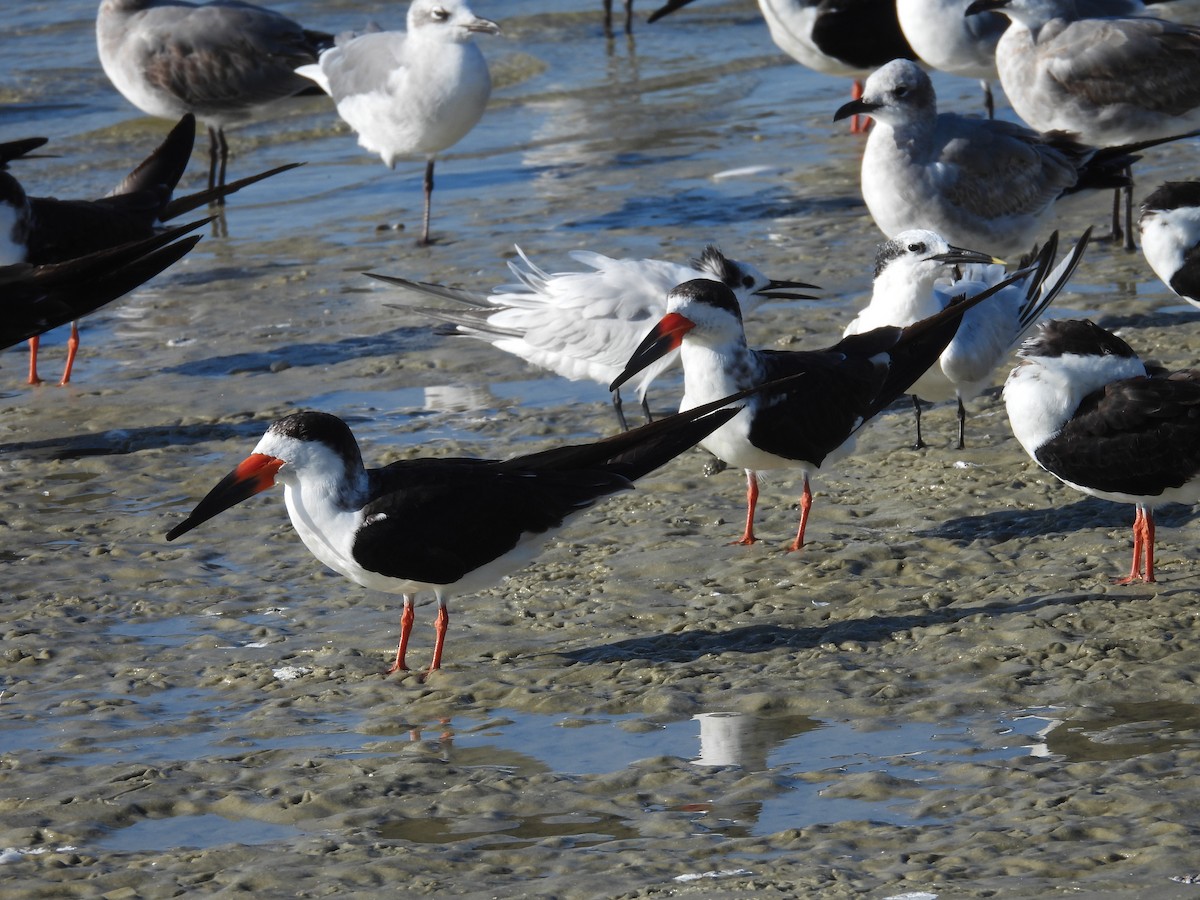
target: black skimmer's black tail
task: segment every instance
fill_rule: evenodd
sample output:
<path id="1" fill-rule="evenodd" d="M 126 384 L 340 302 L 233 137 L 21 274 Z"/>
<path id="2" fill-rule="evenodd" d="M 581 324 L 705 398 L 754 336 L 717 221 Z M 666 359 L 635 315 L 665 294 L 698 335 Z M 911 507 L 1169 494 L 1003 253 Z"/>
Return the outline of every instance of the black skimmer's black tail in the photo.
<path id="1" fill-rule="evenodd" d="M 0 322 L 0 350 L 83 317 L 140 286 L 181 258 L 200 240 L 199 236 L 179 238 L 211 220 L 203 219 L 147 238 L 64 262 L 41 266 L 22 264 L 0 267 L 0 290 L 5 296 L 5 315 Z"/>

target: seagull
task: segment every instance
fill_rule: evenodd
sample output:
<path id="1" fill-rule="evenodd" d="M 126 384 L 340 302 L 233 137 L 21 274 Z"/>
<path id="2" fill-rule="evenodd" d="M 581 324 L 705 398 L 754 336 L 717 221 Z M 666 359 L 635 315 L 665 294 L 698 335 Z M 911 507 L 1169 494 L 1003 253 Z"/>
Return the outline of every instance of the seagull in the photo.
<path id="1" fill-rule="evenodd" d="M 986 112 L 989 119 L 994 118 L 994 100 L 991 83 L 998 78 L 995 56 L 996 45 L 1009 23 L 1004 17 L 994 13 L 965 17 L 965 10 L 972 0 L 896 0 L 897 17 L 903 34 L 918 58 L 930 67 L 954 75 L 978 80 L 984 92 Z"/>
<path id="2" fill-rule="evenodd" d="M 365 469 L 357 442 L 347 425 L 334 415 L 310 410 L 293 414 L 272 423 L 252 453 L 205 496 L 186 519 L 166 533 L 171 541 L 230 507 L 280 482 L 284 485 L 284 499 L 292 523 L 307 548 L 324 564 L 362 586 L 403 595 L 400 638 L 394 662 L 385 674 L 407 670 L 406 651 L 414 619 L 413 604 L 417 593 L 431 590 L 436 597 L 435 644 L 429 672 L 440 668 L 448 623 L 447 596 L 479 592 L 526 565 L 571 518 L 612 493 L 632 489 L 634 481 L 669 461 L 736 415 L 741 407 L 723 408 L 747 394 L 740 393 L 589 444 L 566 445 L 506 460 L 462 458 L 422 458 L 396 461 L 382 468 Z"/>
<path id="3" fill-rule="evenodd" d="M 472 40 L 474 34 L 498 34 L 501 30 L 495 22 L 475 16 L 464 0 L 413 0 L 407 15 L 407 32 L 373 31 L 358 35 L 339 35 L 333 48 L 321 52 L 318 63 L 299 67 L 296 72 L 316 82 L 334 100 L 339 115 L 358 133 L 360 146 L 379 155 L 390 169 L 401 156 L 425 156 L 423 233 L 420 244 L 428 244 L 435 155 L 460 141 L 481 119 L 490 96 L 492 81 L 485 58 Z"/>
<path id="4" fill-rule="evenodd" d="M 1087 320 L 1054 320 L 1043 323 L 1019 351 L 1021 362 L 1010 375 L 1003 391 L 1012 431 L 1032 460 L 1065 484 L 1090 496 L 1135 505 L 1133 560 L 1129 575 L 1114 583 L 1154 582 L 1154 506 L 1167 502 L 1195 503 L 1200 501 L 1200 371 L 1149 375 L 1146 367 L 1125 341 Z"/>
<path id="5" fill-rule="evenodd" d="M 996 10 L 1012 20 L 997 46 L 996 58 L 1000 81 L 1018 117 L 1039 131 L 1063 131 L 1094 147 L 1112 147 L 1174 136 L 1200 128 L 1200 26 L 1180 24 L 1144 15 L 1091 16 L 1091 11 L 1072 0 L 976 0 L 967 9 L 967 15 Z M 1127 218 L 1132 221 L 1132 194 L 1126 189 Z M 1133 250 L 1131 233 L 1125 229 L 1126 247 Z M 1121 230 L 1116 207 L 1114 239 Z"/>
<path id="6" fill-rule="evenodd" d="M 228 149 L 224 128 L 254 119 L 272 104 L 312 89 L 311 82 L 295 73 L 296 67 L 316 61 L 319 50 L 330 45 L 333 36 L 308 30 L 279 13 L 237 0 L 217 0 L 201 4 L 172 0 L 103 0 L 97 14 L 97 44 L 101 64 L 110 81 L 129 102 L 150 116 L 175 120 L 190 112 L 207 124 L 210 141 L 209 189 L 225 184 Z"/>
<path id="7" fill-rule="evenodd" d="M 822 74 L 854 78 L 852 95 L 856 100 L 862 93 L 862 79 L 875 68 L 894 58 L 916 58 L 898 22 L 895 0 L 758 0 L 758 4 L 775 44 L 796 62 Z M 689 4 L 693 0 L 670 0 L 647 18 L 650 24 Z M 866 126 L 855 117 L 850 124 L 852 133 L 865 132 Z"/>
<path id="8" fill-rule="evenodd" d="M 878 122 L 866 141 L 861 173 L 862 195 L 878 227 L 887 237 L 915 227 L 936 232 L 956 246 L 987 247 L 1002 256 L 1020 254 L 1033 243 L 1043 221 L 1061 196 L 1086 188 L 1112 188 L 1127 185 L 1126 168 L 1136 157 L 1129 154 L 1172 138 L 1104 149 L 1083 146 L 1060 135 L 1042 134 L 1014 123 L 937 112 L 936 97 L 928 75 L 915 63 L 898 58 L 869 76 L 862 99 L 845 104 L 835 113 L 835 120 L 859 113 L 869 114 Z"/>
<path id="9" fill-rule="evenodd" d="M 711 278 L 727 285 L 735 294 L 743 312 L 750 312 L 767 299 L 812 299 L 807 295 L 794 293 L 791 289 L 815 287 L 801 282 L 771 280 L 751 264 L 728 259 L 717 247 L 710 245 L 689 266 L 657 259 L 619 259 L 588 251 L 574 251 L 570 257 L 589 270 L 547 273 L 516 248 L 524 267 L 512 260 L 507 264 L 519 283 L 501 285 L 486 296 L 369 272 L 369 276 L 425 295 L 455 301 L 461 309 L 418 309 L 422 313 L 452 326 L 450 333 L 478 338 L 570 380 L 590 379 L 607 386 L 618 376 L 644 335 L 647 323 L 659 320 L 666 312 L 666 296 L 675 285 L 697 278 Z M 650 417 L 646 393 L 655 377 L 679 359 L 673 352 L 642 372 L 634 387 L 648 421 Z M 628 430 L 618 391 L 613 392 L 613 402 L 622 430 Z"/>
<path id="10" fill-rule="evenodd" d="M 1069 255 L 1051 272 L 1057 252 L 1059 234 L 1053 233 L 1043 248 L 1033 252 L 1034 266 L 1028 275 L 1006 288 L 987 302 L 966 312 L 955 335 L 936 363 L 911 386 L 917 433 L 915 449 L 923 448 L 920 400 L 939 401 L 957 398 L 958 449 L 965 448 L 965 401 L 976 397 L 991 383 L 993 371 L 1017 345 L 1063 288 L 1079 265 L 1091 231 L 1086 231 Z M 974 294 L 1008 277 L 1001 260 L 949 245 L 938 233 L 911 229 L 878 246 L 872 300 L 846 328 L 845 335 L 857 334 L 884 325 L 906 326 L 941 311 L 955 296 Z"/>
<path id="11" fill-rule="evenodd" d="M 812 499 L 810 477 L 824 464 L 852 453 L 857 430 L 906 391 L 937 359 L 954 335 L 965 312 L 1026 273 L 1022 272 L 971 298 L 956 302 L 933 316 L 905 328 L 887 326 L 847 337 L 829 349 L 810 351 L 754 350 L 747 345 L 736 297 L 724 284 L 700 278 L 677 286 L 668 297 L 668 314 L 650 331 L 612 387 L 616 387 L 670 350 L 680 348 L 686 386 L 681 411 L 737 390 L 776 381 L 787 376 L 798 377 L 794 386 L 784 391 L 767 391 L 749 400 L 740 415 L 699 443 L 719 459 L 747 471 L 747 515 L 743 536 L 734 543 L 746 545 L 756 542 L 753 524 L 758 495 L 757 470 L 798 467 L 803 473 L 799 528 L 789 550 L 802 548 Z"/>
<path id="12" fill-rule="evenodd" d="M 1146 197 L 1142 204 L 1138 223 L 1142 252 L 1153 271 L 1173 292 L 1194 306 L 1200 307 L 1200 182 L 1166 182 Z"/>
<path id="13" fill-rule="evenodd" d="M 26 263 L 37 266 L 61 262 L 132 241 L 150 238 L 163 223 L 271 176 L 302 165 L 296 162 L 177 199 L 172 196 L 191 156 L 195 134 L 195 117 L 185 114 L 158 147 L 129 174 L 108 196 L 97 200 L 61 200 L 50 197 L 29 197 L 21 183 L 8 172 L 0 170 L 0 265 Z M 61 384 L 68 384 L 79 344 L 78 325 L 73 325 Z M 41 383 L 37 370 L 38 337 L 31 338 L 28 384 Z"/>
<path id="14" fill-rule="evenodd" d="M 182 236 L 212 220 L 203 219 L 136 241 L 129 242 L 54 264 L 34 265 L 23 263 L 0 266 L 0 292 L 3 296 L 4 315 L 0 320 L 0 349 L 4 349 L 76 320 L 135 289 L 183 257 L 200 240 L 199 236 Z"/>

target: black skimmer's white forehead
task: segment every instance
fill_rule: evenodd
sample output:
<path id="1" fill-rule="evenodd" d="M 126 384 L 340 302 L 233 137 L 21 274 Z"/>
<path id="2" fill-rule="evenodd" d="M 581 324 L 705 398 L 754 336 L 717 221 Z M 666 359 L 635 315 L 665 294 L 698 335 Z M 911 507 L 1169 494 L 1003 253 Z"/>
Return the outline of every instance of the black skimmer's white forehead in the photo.
<path id="1" fill-rule="evenodd" d="M 965 446 L 966 402 L 979 394 L 992 383 L 993 374 L 1066 285 L 1079 264 L 1090 235 L 1090 228 L 1056 267 L 1058 236 L 1056 231 L 1041 249 L 1035 248 L 1033 267 L 1026 276 L 966 313 L 954 337 L 934 365 L 910 387 L 916 421 L 916 448 L 925 447 L 921 427 L 921 401 L 957 400 L 959 450 Z M 978 293 L 1009 276 L 1000 260 L 981 253 L 951 247 L 939 234 L 913 229 L 879 246 L 871 301 L 844 330 L 847 336 L 885 325 L 906 326 L 944 309 L 955 295 Z"/>
<path id="2" fill-rule="evenodd" d="M 289 164 L 215 188 L 176 198 L 172 195 L 188 164 L 194 144 L 195 118 L 188 113 L 172 128 L 162 143 L 131 171 L 109 195 L 95 200 L 62 200 L 51 197 L 30 197 L 11 174 L 0 170 L 0 265 L 24 262 L 38 266 L 54 264 L 152 237 L 164 222 L 300 164 Z M 61 385 L 69 382 L 79 343 L 78 328 L 73 323 Z M 37 369 L 37 338 L 31 340 L 29 384 L 41 382 Z"/>
<path id="3" fill-rule="evenodd" d="M 308 549 L 324 564 L 361 585 L 404 596 L 400 641 L 389 673 L 407 668 L 405 654 L 413 622 L 413 599 L 419 591 L 432 591 L 437 598 L 436 641 L 430 670 L 439 669 L 448 619 L 446 599 L 450 593 L 473 593 L 491 585 L 536 557 L 545 541 L 574 516 L 607 495 L 632 488 L 632 483 L 695 444 L 740 412 L 729 405 L 756 391 L 757 387 L 594 443 L 564 446 L 506 460 L 436 458 L 399 460 L 381 468 L 366 469 L 351 430 L 337 416 L 305 410 L 272 423 L 252 453 L 203 498 L 190 515 L 165 535 L 171 541 L 223 511 L 279 482 L 292 524 Z"/>
<path id="4" fill-rule="evenodd" d="M 333 36 L 307 29 L 275 11 L 244 2 L 193 3 L 182 0 L 103 0 L 98 9 L 96 26 L 98 54 L 105 74 L 125 99 L 148 115 L 173 120 L 191 112 L 208 125 L 210 141 L 209 189 L 224 185 L 229 151 L 224 128 L 256 118 L 277 102 L 314 89 L 310 81 L 293 71 L 299 66 L 316 62 L 319 51 L 332 44 Z"/>
<path id="5" fill-rule="evenodd" d="M 1135 151 L 1176 138 L 1168 137 L 1100 149 L 1080 144 L 1061 134 L 1043 134 L 1017 124 L 938 112 L 932 82 L 918 64 L 899 58 L 886 64 L 866 79 L 862 99 L 841 106 L 834 119 L 865 112 L 875 117 L 879 124 L 868 136 L 861 167 L 862 195 L 877 226 L 887 237 L 914 228 L 933 230 L 955 245 L 984 248 L 1003 257 L 1024 253 L 1045 232 L 1044 222 L 1061 196 L 1087 188 L 1115 188 L 1130 183 L 1126 169 L 1136 158 Z"/>
<path id="6" fill-rule="evenodd" d="M 1117 583 L 1154 582 L 1154 506 L 1166 502 L 1200 502 L 1200 372 L 1190 371 L 1151 375 L 1126 342 L 1089 321 L 1058 320 L 1043 324 L 1021 349 L 1022 364 L 1013 369 L 1003 392 L 1013 432 L 1033 461 L 1069 486 L 1089 495 L 1135 505 L 1133 562 L 1129 574 Z"/>
<path id="7" fill-rule="evenodd" d="M 972 298 L 960 298 L 935 315 L 905 328 L 887 326 L 847 337 L 829 349 L 813 351 L 754 350 L 747 345 L 736 297 L 724 284 L 700 278 L 677 286 L 668 297 L 668 312 L 646 336 L 613 388 L 673 349 L 680 348 L 685 378 L 684 410 L 738 390 L 775 382 L 783 376 L 796 379 L 787 389 L 764 390 L 750 400 L 739 415 L 701 441 L 701 446 L 723 461 L 744 469 L 747 477 L 747 518 L 740 544 L 755 542 L 753 522 L 758 496 L 757 470 L 796 467 L 804 473 L 800 522 L 790 550 L 802 548 L 812 496 L 809 477 L 827 461 L 851 452 L 856 431 L 904 392 L 935 360 L 953 337 L 964 312 L 1011 284 L 1012 277 Z"/>
<path id="8" fill-rule="evenodd" d="M 297 67 L 297 73 L 314 81 L 333 98 L 339 115 L 358 135 L 360 146 L 379 155 L 390 169 L 403 157 L 425 157 L 423 232 L 419 243 L 430 244 L 430 215 L 436 155 L 458 142 L 480 121 L 493 88 L 490 72 L 481 51 L 471 40 L 476 34 L 496 34 L 501 30 L 495 22 L 476 16 L 464 0 L 413 0 L 408 11 L 406 32 L 373 31 L 358 35 L 339 35 L 333 48 L 322 51 L 317 62 Z"/>
<path id="9" fill-rule="evenodd" d="M 0 350 L 78 319 L 140 286 L 181 258 L 200 240 L 199 236 L 182 237 L 211 220 L 205 219 L 140 240 L 59 263 L 37 266 L 24 263 L 0 267 L 0 293 L 4 295 L 5 313 L 0 322 Z"/>
<path id="10" fill-rule="evenodd" d="M 480 339 L 570 380 L 589 379 L 606 386 L 619 376 L 644 335 L 647 325 L 665 315 L 667 294 L 678 284 L 699 277 L 714 278 L 730 287 L 745 312 L 754 310 L 766 299 L 812 299 L 797 290 L 815 287 L 804 282 L 772 280 L 751 264 L 729 258 L 711 244 L 689 265 L 656 259 L 618 259 L 587 251 L 575 251 L 570 255 L 587 270 L 550 273 L 535 265 L 518 246 L 518 259 L 507 264 L 518 283 L 498 286 L 486 295 L 375 273 L 366 274 L 423 296 L 452 301 L 456 307 L 420 308 L 416 311 L 449 325 L 445 332 Z M 647 390 L 656 376 L 679 360 L 677 352 L 665 356 L 641 372 L 634 382 L 636 395 L 649 421 Z M 617 390 L 612 398 L 622 430 L 628 428 Z"/>
<path id="11" fill-rule="evenodd" d="M 1154 272 L 1173 292 L 1193 305 L 1200 307 L 1200 182 L 1167 182 L 1148 195 L 1142 203 L 1138 224 L 1142 252 Z"/>
<path id="12" fill-rule="evenodd" d="M 798 63 L 823 74 L 854 78 L 852 94 L 856 99 L 862 92 L 861 79 L 875 68 L 894 58 L 917 58 L 900 27 L 895 0 L 759 0 L 759 7 L 775 44 Z M 650 24 L 689 4 L 693 0 L 670 0 L 647 18 Z M 866 126 L 855 117 L 851 124 L 851 132 L 866 131 Z"/>
<path id="13" fill-rule="evenodd" d="M 1153 13 L 1112 14 L 1072 0 L 976 0 L 967 8 L 967 15 L 993 10 L 1009 17 L 1011 21 L 996 47 L 997 74 L 1017 116 L 1037 131 L 1072 134 L 1083 143 L 1098 147 L 1117 147 L 1189 135 L 1200 126 L 1200 27 L 1153 18 Z M 1132 186 L 1126 186 L 1126 248 L 1132 249 Z M 1114 237 L 1119 229 L 1119 205 L 1114 210 Z"/>

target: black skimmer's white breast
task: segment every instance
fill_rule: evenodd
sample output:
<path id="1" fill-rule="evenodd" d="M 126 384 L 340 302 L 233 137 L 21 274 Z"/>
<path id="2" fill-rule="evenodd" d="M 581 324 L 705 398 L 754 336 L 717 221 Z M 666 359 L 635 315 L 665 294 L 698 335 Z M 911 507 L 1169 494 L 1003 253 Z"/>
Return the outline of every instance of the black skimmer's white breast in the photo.
<path id="1" fill-rule="evenodd" d="M 493 86 L 485 58 L 471 39 L 477 34 L 496 34 L 501 30 L 495 22 L 476 16 L 464 0 L 413 0 L 407 15 L 407 32 L 371 32 L 351 36 L 339 35 L 335 47 L 322 51 L 316 63 L 298 67 L 297 72 L 314 81 L 333 98 L 339 115 L 357 132 L 360 146 L 379 155 L 390 169 L 401 157 L 418 156 L 426 158 L 424 185 L 425 202 L 421 243 L 429 244 L 430 208 L 436 155 L 461 140 L 482 118 Z"/>
<path id="2" fill-rule="evenodd" d="M 857 99 L 862 93 L 861 79 L 874 69 L 895 58 L 916 58 L 900 27 L 895 0 L 758 0 L 759 7 L 775 44 L 793 59 L 808 68 L 823 74 L 854 78 L 852 95 Z M 651 23 L 689 4 L 693 0 L 670 0 L 648 18 Z M 865 129 L 855 117 L 851 129 L 854 133 Z"/>
<path id="3" fill-rule="evenodd" d="M 965 446 L 965 402 L 975 397 L 991 384 L 995 371 L 1066 285 L 1080 262 L 1091 231 L 1083 235 L 1069 254 L 1054 268 L 1058 242 L 1057 231 L 1034 256 L 1033 268 L 1029 274 L 965 314 L 955 336 L 934 365 L 910 387 L 916 418 L 916 448 L 923 447 L 920 401 L 957 400 L 959 450 Z M 1009 276 L 1001 261 L 978 252 L 953 247 L 933 231 L 909 230 L 878 246 L 872 299 L 847 327 L 844 334 L 855 334 L 885 325 L 907 326 L 943 310 L 955 296 L 976 294 Z"/>
<path id="4" fill-rule="evenodd" d="M 1142 203 L 1138 224 L 1143 255 L 1157 276 L 1176 294 L 1194 306 L 1200 307 L 1200 182 L 1167 182 L 1148 195 Z"/>
<path id="5" fill-rule="evenodd" d="M 937 232 L 954 245 L 985 248 L 1004 257 L 1026 252 L 1044 230 L 1044 222 L 1061 196 L 1087 188 L 1113 188 L 1128 185 L 1127 167 L 1137 158 L 1130 153 L 1173 138 L 1162 138 L 1133 145 L 1100 149 L 1079 144 L 1061 135 L 1043 134 L 1014 123 L 938 112 L 935 91 L 927 74 L 913 62 L 895 59 L 868 77 L 862 98 L 843 105 L 835 114 L 835 120 L 859 113 L 871 115 L 877 122 L 867 140 L 861 168 L 861 191 L 872 217 L 886 237 L 915 227 Z"/>
<path id="6" fill-rule="evenodd" d="M 1011 284 L 1011 278 L 972 298 L 957 302 L 938 314 L 906 328 L 886 327 L 847 337 L 829 349 L 813 351 L 776 351 L 751 349 L 747 344 L 736 299 L 729 289 L 718 282 L 697 279 L 675 287 L 668 300 L 668 312 L 638 348 L 615 387 L 669 350 L 680 347 L 686 391 L 680 408 L 685 410 L 727 394 L 787 377 L 797 378 L 787 390 L 767 390 L 749 399 L 742 413 L 699 443 L 722 461 L 745 469 L 747 477 L 747 517 L 741 545 L 755 542 L 753 522 L 758 495 L 757 470 L 800 468 L 803 474 L 800 523 L 790 550 L 802 548 L 811 502 L 810 476 L 826 463 L 852 452 L 856 431 L 899 396 L 934 363 L 954 335 L 965 310 Z"/>
<path id="7" fill-rule="evenodd" d="M 570 255 L 589 270 L 549 273 L 532 263 L 517 247 L 523 266 L 512 260 L 508 266 L 520 283 L 501 285 L 485 296 L 392 276 L 367 273 L 373 277 L 428 296 L 455 301 L 459 309 L 420 309 L 425 314 L 450 324 L 456 333 L 488 341 L 494 346 L 571 380 L 588 379 L 607 386 L 618 377 L 645 334 L 647 326 L 665 315 L 667 294 L 677 285 L 696 278 L 712 278 L 732 289 L 744 313 L 752 311 L 767 299 L 812 299 L 794 289 L 815 287 L 801 282 L 771 280 L 751 264 L 730 259 L 710 245 L 689 265 L 654 259 L 619 259 L 580 250 Z M 638 400 L 649 418 L 646 395 L 653 378 L 678 361 L 678 353 L 669 353 L 639 373 L 634 385 Z M 621 428 L 628 429 L 618 391 L 612 394 Z"/>
<path id="8" fill-rule="evenodd" d="M 390 673 L 407 668 L 405 656 L 414 616 L 412 603 L 417 592 L 430 591 L 437 597 L 436 640 L 430 671 L 440 667 L 448 619 L 446 603 L 449 594 L 468 594 L 487 587 L 536 558 L 545 541 L 573 517 L 609 494 L 632 488 L 633 482 L 698 442 L 737 413 L 738 408 L 721 408 L 745 395 L 729 397 L 590 444 L 565 446 L 507 460 L 437 458 L 401 460 L 381 468 L 366 469 L 351 430 L 338 417 L 318 412 L 300 412 L 274 422 L 249 457 L 224 478 L 166 538 L 172 540 L 219 513 L 278 482 L 283 484 L 290 520 L 308 549 L 323 563 L 361 585 L 404 596 L 400 641 Z"/>
<path id="9" fill-rule="evenodd" d="M 1145 366 L 1125 341 L 1084 319 L 1045 321 L 1020 350 L 1021 363 L 1012 371 L 1003 392 L 1013 433 L 1034 462 L 1068 485 L 1091 496 L 1136 505 L 1133 558 L 1130 574 L 1117 583 L 1154 582 L 1154 506 L 1166 502 L 1195 503 L 1200 500 L 1200 372 L 1187 371 L 1149 377 Z"/>
<path id="10" fill-rule="evenodd" d="M 297 67 L 316 61 L 319 50 L 332 44 L 332 35 L 308 30 L 277 12 L 244 2 L 193 3 L 182 0 L 102 0 L 97 15 L 97 45 L 101 64 L 110 81 L 129 102 L 150 116 L 175 120 L 190 112 L 207 124 L 210 138 L 209 189 L 225 184 L 228 149 L 224 128 L 254 119 L 274 103 L 312 89 L 311 82 L 294 71 Z"/>

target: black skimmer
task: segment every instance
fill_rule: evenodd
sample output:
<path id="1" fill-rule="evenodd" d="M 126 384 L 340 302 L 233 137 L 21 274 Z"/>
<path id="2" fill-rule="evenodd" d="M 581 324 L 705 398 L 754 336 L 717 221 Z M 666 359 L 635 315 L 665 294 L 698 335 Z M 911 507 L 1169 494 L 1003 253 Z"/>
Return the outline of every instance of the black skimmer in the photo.
<path id="1" fill-rule="evenodd" d="M 50 197 L 30 197 L 12 174 L 0 170 L 0 266 L 24 263 L 40 266 L 62 262 L 105 249 L 150 237 L 167 221 L 263 179 L 301 165 L 293 163 L 207 190 L 174 199 L 173 193 L 186 168 L 194 144 L 195 118 L 188 113 L 174 126 L 162 143 L 107 196 L 97 200 L 61 200 Z M 79 344 L 78 329 L 73 325 L 61 384 L 68 383 Z M 30 343 L 29 384 L 41 382 L 36 368 L 38 345 L 36 337 Z"/>
<path id="2" fill-rule="evenodd" d="M 775 44 L 795 61 L 819 73 L 853 79 L 852 95 L 856 100 L 862 93 L 862 80 L 874 69 L 895 58 L 916 58 L 899 24 L 895 0 L 758 0 L 758 5 Z M 651 23 L 689 4 L 693 0 L 670 0 L 647 18 Z M 867 125 L 855 117 L 851 123 L 851 132 L 866 131 Z"/>
<path id="3" fill-rule="evenodd" d="M 520 283 L 500 285 L 486 296 L 397 277 L 368 273 L 371 277 L 426 295 L 459 303 L 460 309 L 418 309 L 425 315 L 450 324 L 452 333 L 478 338 L 570 380 L 590 379 L 606 386 L 615 380 L 644 336 L 647 322 L 658 321 L 666 312 L 666 296 L 674 286 L 697 277 L 721 281 L 734 292 L 744 313 L 750 312 L 766 299 L 812 299 L 793 290 L 815 286 L 799 282 L 771 280 L 751 264 L 732 260 L 711 244 L 689 266 L 657 259 L 618 259 L 583 250 L 571 253 L 573 259 L 591 271 L 548 273 L 531 262 L 518 246 L 517 251 L 525 267 L 511 260 L 508 267 Z M 645 395 L 653 379 L 679 359 L 673 352 L 641 372 L 634 389 L 647 418 L 651 419 Z M 621 427 L 628 431 L 619 391 L 615 391 L 612 398 Z"/>
<path id="4" fill-rule="evenodd" d="M 96 25 L 98 51 L 103 70 L 115 87 L 129 102 L 150 116 L 174 120 L 189 112 L 207 124 L 210 140 L 209 189 L 225 185 L 228 148 L 224 128 L 254 119 L 271 105 L 301 93 L 312 92 L 312 83 L 295 73 L 296 67 L 315 62 L 319 50 L 332 44 L 332 35 L 308 30 L 279 13 L 247 3 L 224 0 L 198 4 L 181 0 L 103 0 L 99 7 Z"/>
<path id="5" fill-rule="evenodd" d="M 1010 374 L 1003 393 L 1013 433 L 1034 462 L 1070 487 L 1089 495 L 1136 506 L 1130 574 L 1115 583 L 1154 582 L 1154 506 L 1165 502 L 1195 503 L 1200 500 L 1200 372 L 1190 371 L 1149 375 L 1146 367 L 1125 341 L 1087 320 L 1054 320 L 1043 323 L 1018 351 L 1022 361 Z"/>
<path id="6" fill-rule="evenodd" d="M 33 138 L 19 139 L 0 143 L 0 169 L 6 168 L 9 163 L 21 159 L 28 159 L 33 151 L 45 145 L 49 139 L 43 137 L 31 137 Z"/>
<path id="7" fill-rule="evenodd" d="M 1178 135 L 1103 149 L 1078 143 L 1061 134 L 1042 134 L 1018 124 L 938 112 L 935 93 L 929 77 L 915 62 L 899 59 L 889 63 L 868 77 L 862 98 L 842 106 L 835 114 L 835 120 L 863 112 L 878 122 L 867 139 L 861 170 L 862 195 L 877 225 L 887 237 L 915 227 L 937 232 L 956 246 L 985 247 L 1003 256 L 1023 253 L 1034 243 L 1057 200 L 1082 189 L 1123 187 L 1129 183 L 1128 168 L 1138 158 L 1132 154 L 1152 146 L 1191 135 Z"/>
<path id="8" fill-rule="evenodd" d="M 796 383 L 785 390 L 765 391 L 750 398 L 740 415 L 699 443 L 724 462 L 745 469 L 747 478 L 747 515 L 743 536 L 735 543 L 748 544 L 755 542 L 753 523 L 758 495 L 757 470 L 800 467 L 803 474 L 800 523 L 790 550 L 802 548 L 812 497 L 809 477 L 824 464 L 852 452 L 856 432 L 909 388 L 937 359 L 953 337 L 965 312 L 1026 274 L 1022 271 L 973 297 L 958 299 L 936 315 L 904 328 L 889 326 L 846 337 L 829 349 L 812 351 L 759 350 L 748 348 L 736 299 L 729 289 L 716 281 L 697 279 L 674 288 L 668 300 L 668 312 L 643 341 L 614 388 L 671 349 L 680 348 L 685 380 L 684 410 L 738 390 L 795 376 Z"/>
<path id="9" fill-rule="evenodd" d="M 280 482 L 292 524 L 309 550 L 324 564 L 361 585 L 404 596 L 400 638 L 394 662 L 386 674 L 407 669 L 406 650 L 414 619 L 413 602 L 418 591 L 433 591 L 438 603 L 431 671 L 440 668 L 448 621 L 447 596 L 480 591 L 536 558 L 545 541 L 571 518 L 609 494 L 633 488 L 632 482 L 669 461 L 736 415 L 740 407 L 725 408 L 753 391 L 733 395 L 590 444 L 564 446 L 507 460 L 433 458 L 400 460 L 381 468 L 366 469 L 351 430 L 335 416 L 319 412 L 300 412 L 274 422 L 251 454 L 202 499 L 187 519 L 166 533 L 170 541 L 230 507 Z"/>
<path id="10" fill-rule="evenodd" d="M 44 265 L 19 264 L 0 266 L 0 291 L 3 295 L 5 314 L 0 321 L 0 350 L 78 319 L 135 289 L 180 259 L 200 240 L 199 236 L 181 237 L 211 220 L 203 220 L 161 232 L 148 238 L 119 245 L 59 263 Z"/>
<path id="11" fill-rule="evenodd" d="M 934 402 L 957 399 L 958 449 L 965 448 L 965 402 L 977 396 L 992 383 L 993 374 L 1065 286 L 1077 268 L 1090 236 L 1088 229 L 1061 263 L 1053 269 L 1059 239 L 1056 231 L 1041 249 L 1034 249 L 1031 273 L 965 315 L 954 337 L 935 364 L 910 387 L 916 419 L 916 448 L 925 447 L 921 432 L 921 399 Z M 1008 276 L 1000 260 L 950 246 L 941 236 L 931 231 L 909 230 L 878 246 L 872 300 L 844 330 L 848 336 L 886 325 L 910 325 L 945 308 L 955 296 L 978 293 Z"/>
<path id="12" fill-rule="evenodd" d="M 1063 132 L 1094 147 L 1115 147 L 1174 136 L 1200 128 L 1200 27 L 1155 18 L 1142 12 L 1130 15 L 1104 15 L 1075 0 L 974 0 L 966 14 L 995 11 L 1011 19 L 995 50 L 1000 82 L 1015 112 L 1026 124 L 1042 132 Z M 1114 202 L 1114 240 L 1124 235 L 1126 249 L 1133 249 L 1132 222 L 1132 184 L 1126 186 L 1126 229 L 1120 227 L 1120 202 Z"/>
<path id="13" fill-rule="evenodd" d="M 1176 294 L 1194 306 L 1200 307 L 1200 182 L 1166 182 L 1148 195 L 1142 203 L 1138 224 L 1142 252 L 1155 274 Z"/>
<path id="14" fill-rule="evenodd" d="M 407 17 L 407 32 L 374 31 L 358 35 L 339 35 L 335 46 L 321 52 L 317 63 L 298 67 L 298 73 L 315 81 L 334 100 L 338 113 L 359 136 L 359 145 L 379 155 L 390 169 L 403 156 L 425 157 L 423 233 L 419 243 L 428 245 L 435 156 L 460 140 L 480 121 L 490 96 L 492 82 L 486 60 L 472 39 L 476 34 L 498 34 L 501 28 L 494 22 L 475 15 L 464 0 L 412 0 Z"/>

